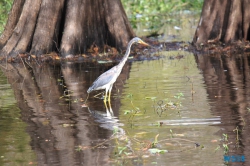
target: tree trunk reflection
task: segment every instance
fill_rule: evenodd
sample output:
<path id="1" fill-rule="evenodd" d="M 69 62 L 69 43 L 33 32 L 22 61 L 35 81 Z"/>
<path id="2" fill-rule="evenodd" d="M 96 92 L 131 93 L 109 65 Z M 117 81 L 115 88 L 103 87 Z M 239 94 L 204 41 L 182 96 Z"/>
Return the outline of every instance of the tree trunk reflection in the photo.
<path id="1" fill-rule="evenodd" d="M 89 108 L 81 107 L 87 96 L 86 92 L 89 86 L 96 78 L 95 76 L 91 77 L 91 72 L 87 72 L 89 64 L 81 64 L 63 63 L 62 65 L 48 64 L 44 64 L 38 67 L 34 64 L 25 65 L 21 64 L 8 64 L 6 69 L 2 68 L 10 83 L 14 91 L 18 105 L 21 110 L 22 120 L 27 123 L 27 131 L 31 138 L 31 145 L 37 155 L 37 165 L 109 165 L 109 157 L 113 149 L 108 142 L 97 148 L 90 149 L 98 144 L 103 142 L 108 139 L 113 134 L 112 127 L 118 124 L 116 119 L 108 125 L 102 125 L 100 119 L 105 121 L 106 116 L 101 116 L 107 111 L 103 104 L 102 100 L 95 101 L 96 99 L 90 98 L 89 104 Z M 129 71 L 129 66 L 127 65 L 118 79 L 115 89 L 120 89 L 120 93 Z M 120 102 L 119 98 L 113 99 L 112 106 L 116 116 L 120 106 Z M 113 66 L 106 65 L 95 69 L 93 69 L 98 71 L 96 75 L 102 74 L 100 72 Z M 101 112 L 99 117 L 94 116 Z"/>
<path id="2" fill-rule="evenodd" d="M 222 121 L 222 130 L 218 134 L 222 135 L 223 133 L 228 134 L 229 138 L 229 142 L 233 142 L 230 146 L 231 151 L 231 155 L 241 155 L 250 156 L 250 152 L 249 149 L 250 145 L 248 140 L 249 136 L 248 128 L 250 119 L 249 115 L 248 108 L 250 108 L 249 102 L 250 90 L 249 92 L 250 84 L 249 67 L 250 57 L 246 55 L 236 55 L 222 56 L 200 55 L 195 55 L 197 63 L 203 74 L 206 87 L 211 107 L 211 112 L 216 116 L 220 116 Z M 240 148 L 235 148 L 235 145 L 237 137 L 237 134 L 234 130 L 238 127 L 239 129 L 239 140 L 238 144 Z M 232 122 L 232 117 L 236 119 Z"/>

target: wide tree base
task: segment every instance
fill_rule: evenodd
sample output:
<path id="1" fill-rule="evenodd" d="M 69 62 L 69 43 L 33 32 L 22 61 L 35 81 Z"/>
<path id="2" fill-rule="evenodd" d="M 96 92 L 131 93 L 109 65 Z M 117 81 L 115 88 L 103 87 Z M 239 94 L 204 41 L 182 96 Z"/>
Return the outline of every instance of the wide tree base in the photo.
<path id="1" fill-rule="evenodd" d="M 200 18 L 200 20 L 193 38 L 193 44 L 198 45 L 202 44 L 217 43 L 221 42 L 228 43 L 232 46 L 236 43 L 236 48 L 239 46 L 247 44 L 243 42 L 238 44 L 238 41 L 250 41 L 250 1 L 248 0 L 205 0 L 203 6 L 202 12 Z"/>
<path id="2" fill-rule="evenodd" d="M 86 53 L 89 48 L 93 45 L 95 45 L 102 49 L 107 45 L 114 47 L 119 51 L 125 49 L 128 43 L 135 35 L 130 25 L 120 0 L 66 0 L 59 0 L 55 1 L 47 0 L 14 0 L 12 8 L 9 15 L 7 24 L 3 33 L 0 38 L 0 56 L 16 57 L 20 54 L 33 54 L 37 56 L 54 52 L 59 53 L 61 57 L 73 56 Z"/>

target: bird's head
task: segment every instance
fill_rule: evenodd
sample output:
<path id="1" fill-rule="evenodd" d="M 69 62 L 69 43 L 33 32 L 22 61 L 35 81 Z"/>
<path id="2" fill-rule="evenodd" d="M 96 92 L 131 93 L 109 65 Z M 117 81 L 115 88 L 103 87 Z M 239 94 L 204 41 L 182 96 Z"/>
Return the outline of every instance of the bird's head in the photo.
<path id="1" fill-rule="evenodd" d="M 134 40 L 134 42 L 147 46 L 151 46 L 149 44 L 145 42 L 141 39 L 138 37 L 136 37 L 131 40 Z"/>

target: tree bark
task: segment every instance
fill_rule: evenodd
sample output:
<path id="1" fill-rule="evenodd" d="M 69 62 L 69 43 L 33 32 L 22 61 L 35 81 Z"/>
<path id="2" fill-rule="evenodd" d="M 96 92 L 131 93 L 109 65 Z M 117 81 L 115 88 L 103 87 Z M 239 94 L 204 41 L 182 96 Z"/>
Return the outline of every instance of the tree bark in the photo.
<path id="1" fill-rule="evenodd" d="M 205 0 L 204 2 L 202 11 L 199 23 L 194 36 L 193 40 L 193 44 L 199 44 L 204 43 L 215 42 L 219 41 L 225 43 L 230 43 L 239 40 L 243 40 L 245 41 L 250 39 L 250 31 L 249 27 L 250 23 L 250 0 Z"/>
<path id="2" fill-rule="evenodd" d="M 79 54 L 86 53 L 90 46 L 94 44 L 102 50 L 106 44 L 121 51 L 126 48 L 126 46 L 130 39 L 134 37 L 135 35 L 130 25 L 122 5 L 120 1 L 114 0 L 59 0 L 55 1 L 47 0 L 15 0 L 12 7 L 6 27 L 0 39 L 0 43 L 1 55 L 14 57 L 20 54 L 28 53 L 38 55 L 47 54 L 51 52 L 57 52 L 64 57 L 73 56 Z"/>

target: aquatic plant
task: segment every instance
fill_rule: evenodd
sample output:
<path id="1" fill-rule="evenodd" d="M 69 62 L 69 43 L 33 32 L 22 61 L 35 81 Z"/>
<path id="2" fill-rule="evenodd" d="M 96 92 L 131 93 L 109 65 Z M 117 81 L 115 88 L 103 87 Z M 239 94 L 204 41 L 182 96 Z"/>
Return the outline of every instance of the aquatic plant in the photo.
<path id="1" fill-rule="evenodd" d="M 229 150 L 228 144 L 223 144 L 224 152 L 224 154 L 226 154 L 230 151 Z"/>
<path id="2" fill-rule="evenodd" d="M 171 22 L 178 21 L 173 16 L 173 15 L 183 13 L 190 13 L 196 11 L 200 12 L 202 8 L 203 2 L 203 0 L 135 0 L 131 1 L 127 0 L 121 0 L 125 10 L 131 23 L 133 28 L 136 28 L 138 22 L 144 23 L 148 27 L 152 30 L 152 34 L 155 33 L 163 26 L 164 22 Z"/>
<path id="3" fill-rule="evenodd" d="M 171 128 L 170 130 L 170 135 L 172 139 L 173 137 L 173 132 Z"/>
<path id="4" fill-rule="evenodd" d="M 184 94 L 180 92 L 175 95 L 171 99 L 167 98 L 163 100 L 158 100 L 156 108 L 154 105 L 154 111 L 160 116 L 169 109 L 173 109 L 178 110 L 178 114 L 180 114 L 180 107 L 182 107 L 182 104 L 181 100 L 183 100 Z"/>
<path id="5" fill-rule="evenodd" d="M 0 0 L 0 35 L 4 29 L 4 27 L 6 23 L 8 15 L 9 10 L 10 11 L 12 4 L 13 0 Z"/>
<path id="6" fill-rule="evenodd" d="M 223 132 L 222 137 L 220 140 L 222 142 L 222 146 L 223 148 L 224 154 L 227 154 L 229 151 L 229 146 L 228 145 L 232 144 L 230 143 L 229 143 L 228 139 L 228 135 L 224 133 Z M 221 147 L 219 144 L 218 146 L 215 150 L 215 152 L 219 150 Z"/>
<path id="7" fill-rule="evenodd" d="M 139 112 L 140 112 L 140 108 L 135 106 L 133 103 L 133 93 L 132 95 L 131 93 L 127 95 L 127 97 L 130 101 L 131 105 L 133 109 L 129 110 L 130 111 L 126 110 L 124 114 L 130 114 L 130 118 L 129 116 L 128 121 L 133 121 L 134 116 Z"/>
<path id="8" fill-rule="evenodd" d="M 237 145 L 239 142 L 239 131 L 238 126 L 232 131 L 235 132 L 236 132 L 236 139 L 237 143 L 236 141 Z"/>

